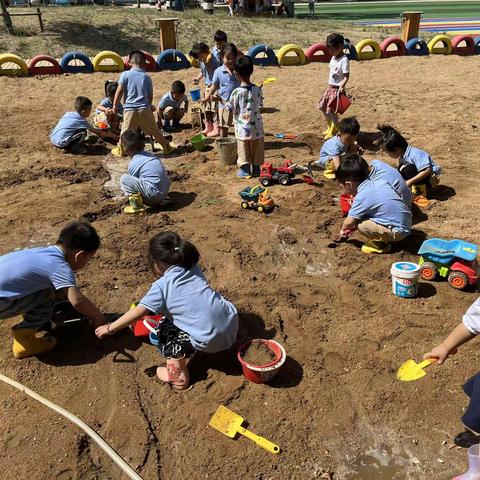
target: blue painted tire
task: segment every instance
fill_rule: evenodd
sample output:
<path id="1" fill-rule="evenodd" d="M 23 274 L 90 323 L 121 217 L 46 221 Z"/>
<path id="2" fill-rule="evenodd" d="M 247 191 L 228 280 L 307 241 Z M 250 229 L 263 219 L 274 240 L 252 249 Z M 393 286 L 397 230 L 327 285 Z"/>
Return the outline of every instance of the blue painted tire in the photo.
<path id="1" fill-rule="evenodd" d="M 94 69 L 93 63 L 88 56 L 80 52 L 74 51 L 76 52 L 69 52 L 64 55 L 60 61 L 60 65 L 64 73 L 93 73 Z M 73 60 L 79 60 L 83 62 L 83 65 L 68 65 Z"/>
<path id="2" fill-rule="evenodd" d="M 345 50 L 347 50 L 347 58 L 350 60 L 358 60 L 358 57 L 356 49 L 354 44 L 350 43 L 345 43 L 344 51 Z"/>
<path id="3" fill-rule="evenodd" d="M 190 62 L 185 55 L 181 52 L 177 50 L 171 49 L 167 49 L 157 56 L 156 62 L 159 70 L 177 70 L 189 68 L 191 66 Z"/>
<path id="4" fill-rule="evenodd" d="M 416 56 L 429 56 L 429 49 L 427 43 L 423 40 L 419 38 L 411 38 L 406 44 L 407 55 Z"/>
<path id="5" fill-rule="evenodd" d="M 254 65 L 257 65 L 265 67 L 268 66 L 278 66 L 278 60 L 273 49 L 265 44 L 259 44 L 254 46 L 248 51 L 247 55 L 251 57 L 253 61 Z M 255 58 L 258 55 L 262 53 L 266 54 L 266 57 Z"/>
<path id="6" fill-rule="evenodd" d="M 474 54 L 480 54 L 480 36 L 478 36 L 474 38 Z"/>

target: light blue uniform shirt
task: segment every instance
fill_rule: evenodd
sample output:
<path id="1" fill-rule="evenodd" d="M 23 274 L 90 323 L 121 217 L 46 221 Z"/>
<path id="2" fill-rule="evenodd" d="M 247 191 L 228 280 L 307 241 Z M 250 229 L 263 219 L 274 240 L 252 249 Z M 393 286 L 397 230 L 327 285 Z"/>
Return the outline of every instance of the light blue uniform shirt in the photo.
<path id="1" fill-rule="evenodd" d="M 234 72 L 231 73 L 227 71 L 223 65 L 216 69 L 213 76 L 212 82 L 218 89 L 217 94 L 220 96 L 224 103 L 228 101 L 232 92 L 239 87 L 241 83 Z"/>
<path id="2" fill-rule="evenodd" d="M 337 156 L 341 156 L 346 152 L 346 148 L 338 136 L 334 136 L 325 142 L 322 146 L 320 152 L 320 157 L 317 165 L 324 169 L 326 168 L 328 163 L 332 158 Z"/>
<path id="3" fill-rule="evenodd" d="M 174 99 L 171 92 L 169 92 L 162 96 L 158 108 L 163 110 L 168 107 L 172 107 L 177 110 L 181 108 L 183 103 L 184 104 L 186 105 L 184 107 L 186 111 L 188 108 L 188 100 L 185 94 L 179 101 L 178 101 Z"/>
<path id="4" fill-rule="evenodd" d="M 0 299 L 7 299 L 12 300 L 24 297 L 35 292 L 51 288 L 57 290 L 76 286 L 76 281 L 74 272 L 66 260 L 63 252 L 61 248 L 57 246 L 50 246 L 48 247 L 36 248 L 21 250 L 9 253 L 0 257 Z"/>
<path id="5" fill-rule="evenodd" d="M 153 283 L 150 290 L 140 302 L 140 305 L 157 314 L 163 314 L 179 328 L 190 335 L 190 340 L 194 348 L 209 353 L 214 353 L 230 348 L 236 341 L 238 329 L 238 316 L 236 308 L 210 287 L 197 264 L 190 271 L 178 266 L 173 266 L 167 269 L 163 276 Z"/>
<path id="6" fill-rule="evenodd" d="M 436 164 L 427 152 L 409 145 L 406 150 L 404 155 L 400 160 L 401 163 L 405 163 L 412 164 L 416 167 L 418 172 L 430 167 L 433 173 L 437 175 L 441 174 L 441 167 Z"/>
<path id="7" fill-rule="evenodd" d="M 205 84 L 207 87 L 213 83 L 213 76 L 216 69 L 222 65 L 222 62 L 218 60 L 216 56 L 214 55 L 212 50 L 209 63 L 200 62 L 200 69 L 203 75 Z"/>
<path id="8" fill-rule="evenodd" d="M 113 103 L 111 99 L 107 97 L 105 97 L 100 103 L 101 106 L 112 109 L 113 107 Z M 118 114 L 122 115 L 123 113 L 124 108 L 122 103 L 119 103 L 117 111 Z M 96 114 L 101 113 L 103 113 L 97 108 L 95 111 Z"/>
<path id="9" fill-rule="evenodd" d="M 389 184 L 382 180 L 373 181 L 368 178 L 358 186 L 357 194 L 354 198 L 348 216 L 356 219 L 360 221 L 369 220 L 389 228 L 394 232 L 410 234 L 412 221 L 412 216 L 410 207 L 393 188 Z"/>
<path id="10" fill-rule="evenodd" d="M 368 178 L 373 181 L 382 180 L 389 184 L 402 198 L 406 204 L 410 206 L 412 203 L 412 193 L 399 171 L 386 163 L 378 160 L 373 160 L 370 164 L 371 170 Z"/>
<path id="11" fill-rule="evenodd" d="M 61 148 L 67 147 L 71 139 L 79 130 L 88 130 L 92 128 L 92 125 L 88 122 L 86 118 L 81 115 L 78 112 L 74 111 L 65 113 L 63 117 L 59 121 L 56 126 L 52 129 L 49 135 L 51 141 L 54 146 Z"/>
<path id="12" fill-rule="evenodd" d="M 133 68 L 130 70 L 121 73 L 118 83 L 124 87 L 124 107 L 125 111 L 134 110 L 138 110 L 147 108 L 151 108 L 151 104 L 150 99 L 153 94 L 153 85 L 151 77 L 142 70 L 138 68 Z"/>
<path id="13" fill-rule="evenodd" d="M 212 46 L 211 52 L 212 56 L 216 58 L 216 59 L 220 66 L 223 62 L 221 56 L 221 50 L 217 48 L 219 47 L 214 46 L 213 48 Z"/>
<path id="14" fill-rule="evenodd" d="M 153 198 L 159 195 L 163 195 L 167 193 L 170 185 L 170 182 L 163 164 L 160 159 L 153 154 L 145 151 L 142 151 L 134 155 L 128 166 L 128 173 L 133 176 L 139 178 L 142 182 L 146 190 L 146 193 Z"/>

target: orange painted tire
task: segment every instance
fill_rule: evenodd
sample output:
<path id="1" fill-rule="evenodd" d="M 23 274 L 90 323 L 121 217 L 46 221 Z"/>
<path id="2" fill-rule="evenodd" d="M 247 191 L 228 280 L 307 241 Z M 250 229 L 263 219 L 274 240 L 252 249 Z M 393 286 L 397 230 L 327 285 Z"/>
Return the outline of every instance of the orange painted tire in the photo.
<path id="1" fill-rule="evenodd" d="M 56 75 L 64 73 L 59 63 L 56 59 L 48 55 L 37 55 L 31 59 L 28 63 L 28 69 L 30 75 Z M 51 64 L 47 66 L 38 66 L 37 64 L 43 61 Z"/>
<path id="2" fill-rule="evenodd" d="M 317 43 L 312 45 L 305 51 L 305 55 L 307 59 L 311 62 L 321 62 L 328 63 L 331 58 L 331 54 L 328 48 L 325 44 Z M 318 53 L 321 52 L 321 54 Z"/>
<path id="3" fill-rule="evenodd" d="M 475 50 L 475 42 L 472 36 L 465 35 L 458 35 L 453 37 L 452 41 L 453 51 L 452 53 L 458 55 L 473 55 Z M 463 42 L 465 42 L 465 46 L 460 46 L 458 45 Z"/>
<path id="4" fill-rule="evenodd" d="M 464 273 L 460 272 L 451 272 L 448 277 L 448 281 L 453 288 L 460 290 L 464 289 L 468 284 L 468 278 Z"/>
<path id="5" fill-rule="evenodd" d="M 393 36 L 389 37 L 382 42 L 380 46 L 381 50 L 381 58 L 389 58 L 397 56 L 402 56 L 406 55 L 406 48 L 405 44 L 401 38 Z M 397 48 L 393 50 L 388 50 L 388 48 L 393 45 Z"/>

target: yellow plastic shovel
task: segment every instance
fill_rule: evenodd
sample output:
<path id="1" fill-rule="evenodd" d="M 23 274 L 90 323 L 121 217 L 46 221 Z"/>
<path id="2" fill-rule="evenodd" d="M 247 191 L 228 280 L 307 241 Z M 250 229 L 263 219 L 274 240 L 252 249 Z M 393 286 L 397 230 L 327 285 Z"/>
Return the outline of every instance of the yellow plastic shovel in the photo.
<path id="1" fill-rule="evenodd" d="M 278 78 L 272 76 L 268 77 L 257 85 L 260 87 L 264 86 L 262 85 L 268 85 L 266 84 L 272 83 L 278 80 L 276 79 Z"/>
<path id="2" fill-rule="evenodd" d="M 438 360 L 435 358 L 430 358 L 418 363 L 411 359 L 406 361 L 398 370 L 397 374 L 397 378 L 402 381 L 413 381 L 421 378 L 427 374 L 423 369 L 434 363 Z"/>
<path id="3" fill-rule="evenodd" d="M 221 405 L 220 405 L 214 415 L 210 420 L 209 425 L 230 438 L 234 438 L 237 433 L 242 435 L 248 438 L 264 449 L 271 453 L 276 454 L 280 453 L 280 448 L 278 446 L 262 437 L 259 436 L 246 429 L 241 426 L 244 420 L 241 416 Z"/>

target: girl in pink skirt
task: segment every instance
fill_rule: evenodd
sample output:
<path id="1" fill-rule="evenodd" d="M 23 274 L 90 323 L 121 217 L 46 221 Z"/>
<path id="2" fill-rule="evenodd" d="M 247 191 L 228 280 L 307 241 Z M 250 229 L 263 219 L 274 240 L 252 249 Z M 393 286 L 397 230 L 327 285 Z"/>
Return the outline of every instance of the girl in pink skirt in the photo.
<path id="1" fill-rule="evenodd" d="M 349 79 L 349 61 L 344 51 L 345 38 L 340 34 L 334 33 L 327 36 L 327 45 L 332 55 L 329 65 L 329 86 L 319 102 L 319 108 L 325 116 L 327 122 L 328 128 L 324 131 L 325 139 L 333 137 L 337 132 L 338 121 L 339 99 L 340 95 L 345 92 L 345 86 Z"/>

